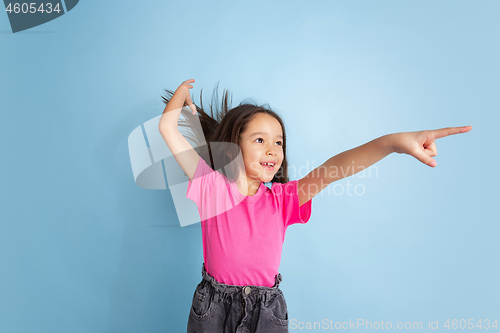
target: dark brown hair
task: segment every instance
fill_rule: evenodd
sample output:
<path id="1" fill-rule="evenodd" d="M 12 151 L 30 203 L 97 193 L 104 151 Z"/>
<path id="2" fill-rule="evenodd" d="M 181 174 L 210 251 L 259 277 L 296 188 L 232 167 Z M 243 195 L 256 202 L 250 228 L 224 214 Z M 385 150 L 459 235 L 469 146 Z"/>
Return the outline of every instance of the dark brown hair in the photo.
<path id="1" fill-rule="evenodd" d="M 230 108 L 230 101 L 228 104 L 228 92 L 224 91 L 220 109 L 218 109 L 218 84 L 212 96 L 212 102 L 210 105 L 210 115 L 207 114 L 203 108 L 202 95 L 202 89 L 200 92 L 200 107 L 193 102 L 199 115 L 193 115 L 191 111 L 186 108 L 182 109 L 181 113 L 186 120 L 179 119 L 179 126 L 187 127 L 191 131 L 193 135 L 186 134 L 185 136 L 193 141 L 197 146 L 195 149 L 208 165 L 212 165 L 214 170 L 221 170 L 235 158 L 239 154 L 240 138 L 241 133 L 246 131 L 248 122 L 258 113 L 265 113 L 274 117 L 280 123 L 283 134 L 283 140 L 282 144 L 283 154 L 283 160 L 279 170 L 275 174 L 271 182 L 285 183 L 289 181 L 288 176 L 288 167 L 286 151 L 286 135 L 284 123 L 279 115 L 268 107 L 251 103 L 241 103 L 234 108 Z M 164 103 L 167 104 L 175 92 L 166 89 L 167 97 L 162 96 Z M 231 175 L 225 176 L 233 181 L 239 176 L 234 169 Z M 203 134 L 199 129 L 199 126 L 194 126 L 195 122 L 200 122 Z M 213 160 L 213 156 L 221 157 Z M 234 143 L 232 144 L 220 144 L 222 143 Z M 206 140 L 207 145 L 203 144 Z M 213 106 L 215 106 L 215 116 L 214 110 Z"/>

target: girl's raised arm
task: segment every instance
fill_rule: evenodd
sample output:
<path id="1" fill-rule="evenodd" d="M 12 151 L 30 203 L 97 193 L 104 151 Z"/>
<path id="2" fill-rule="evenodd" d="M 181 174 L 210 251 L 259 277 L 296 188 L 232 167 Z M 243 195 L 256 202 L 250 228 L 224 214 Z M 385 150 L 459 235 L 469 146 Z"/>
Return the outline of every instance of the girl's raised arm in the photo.
<path id="1" fill-rule="evenodd" d="M 193 115 L 197 113 L 194 104 L 192 103 L 189 91 L 192 87 L 191 83 L 195 82 L 194 78 L 189 80 L 185 81 L 179 86 L 166 106 L 159 123 L 159 131 L 177 162 L 187 176 L 192 180 L 199 161 L 200 157 L 190 144 L 180 132 L 178 128 L 178 122 L 182 107 L 187 104 L 193 111 Z"/>

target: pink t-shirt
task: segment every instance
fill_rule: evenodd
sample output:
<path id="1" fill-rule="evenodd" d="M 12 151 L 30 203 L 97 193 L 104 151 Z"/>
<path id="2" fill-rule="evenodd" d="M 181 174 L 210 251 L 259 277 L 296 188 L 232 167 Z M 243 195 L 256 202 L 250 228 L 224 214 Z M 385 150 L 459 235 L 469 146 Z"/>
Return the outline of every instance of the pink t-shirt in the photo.
<path id="1" fill-rule="evenodd" d="M 278 273 L 285 233 L 288 226 L 295 223 L 305 223 L 310 219 L 312 204 L 312 199 L 299 207 L 299 200 L 297 187 L 298 179 L 287 183 L 273 183 L 270 190 L 263 182 L 254 196 L 245 196 L 240 193 L 235 182 L 230 182 L 220 171 L 215 171 L 200 157 L 193 179 L 188 181 L 187 197 L 196 203 L 201 219 L 202 234 L 205 270 L 220 283 L 239 286 L 252 285 L 272 287 L 275 283 L 274 278 Z"/>

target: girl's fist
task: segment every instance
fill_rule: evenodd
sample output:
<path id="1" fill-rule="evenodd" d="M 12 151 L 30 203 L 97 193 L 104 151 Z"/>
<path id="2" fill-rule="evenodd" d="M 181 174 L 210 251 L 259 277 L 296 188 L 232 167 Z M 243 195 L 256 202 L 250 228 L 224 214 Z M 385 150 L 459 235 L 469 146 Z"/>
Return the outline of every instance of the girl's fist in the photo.
<path id="1" fill-rule="evenodd" d="M 194 116 L 196 113 L 196 108 L 193 102 L 192 101 L 189 89 L 192 89 L 193 87 L 192 83 L 196 82 L 195 81 L 194 79 L 190 79 L 183 82 L 182 83 L 179 87 L 178 89 L 185 89 L 186 93 L 186 98 L 184 102 L 184 106 L 189 106 L 193 113 Z"/>

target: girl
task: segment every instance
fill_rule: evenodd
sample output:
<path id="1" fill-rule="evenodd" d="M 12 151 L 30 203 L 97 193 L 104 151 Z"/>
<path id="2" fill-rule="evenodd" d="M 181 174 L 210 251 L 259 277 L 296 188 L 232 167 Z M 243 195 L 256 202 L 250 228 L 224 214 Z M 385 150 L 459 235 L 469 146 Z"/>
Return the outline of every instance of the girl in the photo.
<path id="1" fill-rule="evenodd" d="M 221 109 L 215 118 L 211 107 L 211 116 L 192 102 L 189 91 L 196 80 L 191 79 L 183 82 L 174 93 L 167 90 L 171 98 L 164 98 L 166 106 L 159 123 L 159 130 L 177 162 L 188 177 L 187 197 L 197 204 L 201 219 L 204 259 L 202 270 L 202 281 L 198 284 L 194 293 L 187 328 L 187 332 L 288 332 L 288 313 L 285 298 L 279 287 L 282 277 L 278 271 L 283 243 L 287 227 L 295 223 L 306 223 L 311 216 L 312 198 L 330 184 L 370 166 L 393 152 L 407 154 L 432 167 L 437 166 L 433 157 L 437 155 L 435 139 L 470 131 L 472 126 L 455 127 L 424 131 L 388 134 L 333 157 L 301 179 L 289 181 L 287 172 L 286 139 L 285 127 L 279 115 L 268 108 L 246 103 L 228 110 L 227 92 Z M 187 124 L 194 132 L 194 140 L 198 145 L 197 152 L 178 130 L 178 122 L 181 111 L 187 119 Z M 200 115 L 198 119 L 201 126 L 196 129 L 196 110 Z M 183 106 L 189 106 L 193 114 L 183 111 Z M 271 188 L 264 186 L 265 182 L 272 182 Z M 328 172 L 334 169 L 343 172 Z"/>

